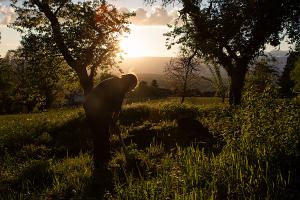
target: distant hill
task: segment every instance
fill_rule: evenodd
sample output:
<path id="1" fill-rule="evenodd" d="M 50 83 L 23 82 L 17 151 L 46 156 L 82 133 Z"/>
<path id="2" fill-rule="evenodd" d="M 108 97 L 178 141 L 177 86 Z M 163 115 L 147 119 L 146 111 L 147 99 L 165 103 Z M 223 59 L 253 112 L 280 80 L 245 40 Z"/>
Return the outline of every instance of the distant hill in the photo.
<path id="1" fill-rule="evenodd" d="M 133 72 L 138 75 L 140 81 L 146 81 L 150 85 L 152 80 L 156 79 L 160 87 L 165 88 L 172 88 L 173 86 L 171 82 L 164 75 L 164 70 L 165 66 L 171 59 L 171 57 L 140 57 L 138 58 L 127 58 L 120 64 L 120 68 L 125 72 L 123 73 Z M 272 63 L 280 74 L 283 70 L 287 59 L 287 53 L 289 52 L 283 51 L 273 51 L 271 52 L 267 52 L 266 54 L 271 56 L 275 58 L 276 62 Z M 211 91 L 212 88 L 209 82 L 199 78 L 199 83 L 196 88 L 200 89 L 202 91 Z M 210 77 L 211 75 L 208 69 L 203 65 L 202 71 L 201 75 L 203 76 Z M 221 71 L 223 77 L 228 76 L 225 70 Z"/>
<path id="2" fill-rule="evenodd" d="M 132 72 L 140 74 L 142 73 L 147 74 L 163 74 L 165 65 L 171 60 L 171 57 L 139 57 L 137 58 L 126 58 L 120 65 L 121 68 L 125 73 Z"/>
<path id="3" fill-rule="evenodd" d="M 171 60 L 171 57 L 140 57 L 138 58 L 126 58 L 120 65 L 120 67 L 125 73 L 132 72 L 139 74 L 163 74 L 165 65 Z M 278 61 L 274 63 L 276 69 L 280 72 L 282 72 L 287 60 L 287 51 L 270 51 L 272 52 L 267 52 L 265 53 L 272 56 Z M 209 75 L 208 69 L 204 68 L 203 69 L 203 75 L 205 76 Z"/>
<path id="4" fill-rule="evenodd" d="M 137 73 L 138 79 L 141 81 L 145 81 L 150 85 L 153 79 L 157 80 L 159 87 L 165 88 L 169 88 L 169 84 L 166 78 L 163 74 L 144 73 Z"/>
<path id="5" fill-rule="evenodd" d="M 174 84 L 166 77 L 162 74 L 156 74 L 140 73 L 136 73 L 140 81 L 146 81 L 149 86 L 154 79 L 157 81 L 157 82 L 160 88 L 163 88 L 174 89 Z M 194 89 L 199 89 L 203 92 L 210 91 L 212 90 L 212 88 L 211 84 L 207 81 L 201 78 L 199 78 L 198 84 L 194 86 Z"/>

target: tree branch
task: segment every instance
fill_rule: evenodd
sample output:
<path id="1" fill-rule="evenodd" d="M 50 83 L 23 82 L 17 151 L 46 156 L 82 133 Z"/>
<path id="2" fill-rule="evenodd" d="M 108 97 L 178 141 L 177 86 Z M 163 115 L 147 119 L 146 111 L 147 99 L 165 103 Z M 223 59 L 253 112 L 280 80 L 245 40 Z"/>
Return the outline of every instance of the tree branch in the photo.
<path id="1" fill-rule="evenodd" d="M 62 34 L 60 29 L 60 25 L 57 18 L 50 8 L 48 4 L 43 1 L 42 2 L 39 0 L 33 0 L 34 4 L 37 5 L 37 6 L 41 12 L 43 12 L 48 19 L 50 21 L 54 38 L 57 45 L 60 51 L 64 57 L 69 66 L 73 68 L 77 71 L 79 69 L 75 69 L 77 68 L 75 60 L 72 56 L 64 42 Z"/>
<path id="2" fill-rule="evenodd" d="M 80 80 L 80 84 L 81 84 L 84 90 L 85 94 L 89 93 L 91 90 L 93 85 L 91 81 L 89 79 L 86 68 L 88 66 L 84 65 L 79 65 L 75 59 L 72 56 L 68 48 L 64 42 L 64 40 L 63 36 L 61 32 L 61 28 L 58 20 L 56 16 L 52 11 L 49 5 L 46 1 L 42 0 L 43 1 L 37 0 L 33 0 L 33 3 L 38 7 L 41 12 L 43 12 L 50 22 L 51 24 L 53 36 L 57 46 L 60 51 L 65 59 L 68 65 L 75 70 Z"/>
<path id="3" fill-rule="evenodd" d="M 65 1 L 61 3 L 54 13 L 55 17 L 57 14 L 60 10 L 66 3 L 68 1 Z"/>

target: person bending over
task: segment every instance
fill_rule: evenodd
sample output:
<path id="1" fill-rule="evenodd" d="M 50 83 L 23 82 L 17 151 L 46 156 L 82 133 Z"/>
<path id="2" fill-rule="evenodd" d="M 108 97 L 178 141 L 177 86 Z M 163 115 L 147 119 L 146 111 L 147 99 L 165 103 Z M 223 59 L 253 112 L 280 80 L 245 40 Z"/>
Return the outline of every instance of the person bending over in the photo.
<path id="1" fill-rule="evenodd" d="M 85 108 L 87 112 L 87 120 L 91 128 L 94 148 L 94 164 L 95 168 L 97 168 L 105 166 L 110 158 L 110 147 L 109 136 L 110 138 L 109 129 L 110 125 L 116 121 L 121 109 L 122 103 L 126 93 L 132 90 L 136 87 L 138 81 L 137 78 L 134 74 L 126 74 L 119 77 L 113 77 L 105 80 L 99 83 L 90 93 L 86 98 L 85 103 Z"/>

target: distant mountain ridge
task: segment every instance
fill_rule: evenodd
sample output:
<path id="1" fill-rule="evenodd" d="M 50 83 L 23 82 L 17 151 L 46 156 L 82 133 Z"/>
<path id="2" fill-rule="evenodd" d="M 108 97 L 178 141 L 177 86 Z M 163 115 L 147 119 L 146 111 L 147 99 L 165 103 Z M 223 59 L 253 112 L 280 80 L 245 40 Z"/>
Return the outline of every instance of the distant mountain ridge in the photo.
<path id="1" fill-rule="evenodd" d="M 126 73 L 133 72 L 139 74 L 164 74 L 164 69 L 166 65 L 173 58 L 171 57 L 137 57 L 135 58 L 125 58 L 123 62 L 119 65 L 122 70 Z M 279 73 L 281 73 L 286 63 L 287 57 L 287 51 L 272 51 L 270 52 L 266 52 L 267 55 L 271 55 L 273 57 L 277 60 L 275 63 L 272 63 Z M 203 69 L 204 76 L 208 73 L 207 69 Z"/>
<path id="2" fill-rule="evenodd" d="M 137 57 L 135 58 L 127 58 L 120 64 L 120 68 L 126 73 L 131 72 L 137 73 L 158 74 L 163 74 L 164 72 L 164 66 L 173 58 L 169 57 Z"/>

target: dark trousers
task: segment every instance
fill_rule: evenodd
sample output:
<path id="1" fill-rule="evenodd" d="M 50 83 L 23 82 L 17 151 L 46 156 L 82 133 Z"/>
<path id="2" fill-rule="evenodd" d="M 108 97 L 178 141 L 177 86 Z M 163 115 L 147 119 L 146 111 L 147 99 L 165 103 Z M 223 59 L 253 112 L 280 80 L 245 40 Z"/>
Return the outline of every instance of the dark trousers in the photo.
<path id="1" fill-rule="evenodd" d="M 111 119 L 111 115 L 105 114 L 107 115 L 103 115 L 103 112 L 102 114 L 92 115 L 87 116 L 87 119 L 91 129 L 93 142 L 93 146 L 94 150 L 93 149 L 94 159 L 94 164 L 95 168 L 104 167 L 108 162 L 110 158 L 110 143 L 109 139 L 110 137 L 109 128 L 112 120 Z"/>

